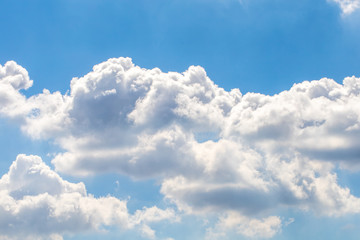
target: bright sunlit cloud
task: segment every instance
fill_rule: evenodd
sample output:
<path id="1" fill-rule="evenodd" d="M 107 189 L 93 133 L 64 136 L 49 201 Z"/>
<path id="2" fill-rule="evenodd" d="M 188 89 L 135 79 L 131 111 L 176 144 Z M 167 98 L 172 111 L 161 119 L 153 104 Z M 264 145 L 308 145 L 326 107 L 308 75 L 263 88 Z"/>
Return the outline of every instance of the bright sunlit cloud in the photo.
<path id="1" fill-rule="evenodd" d="M 341 85 L 327 78 L 316 81 L 306 81 L 296 84 L 290 89 L 271 96 L 255 93 L 242 94 L 238 89 L 226 91 L 213 83 L 202 67 L 192 66 L 183 73 L 170 72 L 166 74 L 159 69 L 146 69 L 135 65 L 130 58 L 113 58 L 94 66 L 92 71 L 82 77 L 72 79 L 69 93 L 51 92 L 45 89 L 42 93 L 27 97 L 22 93 L 33 84 L 26 70 L 14 62 L 8 62 L 0 68 L 0 112 L 2 116 L 18 122 L 23 132 L 31 138 L 54 141 L 64 152 L 56 153 L 53 161 L 56 171 L 76 176 L 85 176 L 113 172 L 128 176 L 134 179 L 155 179 L 159 181 L 164 199 L 176 205 L 178 214 L 202 216 L 217 215 L 218 223 L 208 230 L 208 237 L 220 236 L 230 229 L 244 236 L 268 238 L 279 232 L 284 224 L 280 217 L 267 214 L 285 208 L 289 208 L 307 211 L 323 216 L 339 216 L 360 213 L 360 198 L 352 194 L 350 189 L 339 185 L 335 170 L 338 165 L 353 170 L 359 169 L 360 105 L 360 78 L 346 77 Z M 22 223 L 25 234 L 46 234 L 33 225 L 44 225 L 41 219 L 51 218 L 46 228 L 47 234 L 59 234 L 91 228 L 98 229 L 103 225 L 119 225 L 129 228 L 134 225 L 140 225 L 144 235 L 152 238 L 156 233 L 140 219 L 158 220 L 175 218 L 175 211 L 155 208 L 148 213 L 137 212 L 133 217 L 127 212 L 126 203 L 113 197 L 95 198 L 87 194 L 83 184 L 74 184 L 63 180 L 37 157 L 20 155 L 12 165 L 8 173 L 1 178 L 0 189 L 3 193 L 2 211 L 6 213 L 4 217 L 2 234 L 11 236 Z M 27 218 L 18 223 L 17 218 L 25 210 Z M 209 133 L 213 139 L 197 139 Z M 13 228 L 9 228 L 7 219 L 12 219 Z M 42 216 L 37 223 L 31 216 Z"/>
<path id="2" fill-rule="evenodd" d="M 133 215 L 129 214 L 127 207 L 127 201 L 118 199 L 114 197 L 109 196 L 97 198 L 87 193 L 83 183 L 71 183 L 62 179 L 57 173 L 52 170 L 44 163 L 40 157 L 36 156 L 19 155 L 10 167 L 9 172 L 0 178 L 0 221 L 1 239 L 8 237 L 11 239 L 62 239 L 62 234 L 83 232 L 91 230 L 104 231 L 106 226 L 115 226 L 121 229 L 130 229 L 138 227 L 139 231 L 145 234 L 150 231 L 154 237 L 156 232 L 148 226 L 149 223 L 165 220 L 176 220 L 173 209 L 167 209 L 163 210 L 156 207 L 140 209 Z"/>
<path id="3" fill-rule="evenodd" d="M 343 14 L 347 15 L 352 13 L 360 7 L 360 1 L 358 0 L 331 0 L 333 1 L 339 5 L 343 13 Z"/>

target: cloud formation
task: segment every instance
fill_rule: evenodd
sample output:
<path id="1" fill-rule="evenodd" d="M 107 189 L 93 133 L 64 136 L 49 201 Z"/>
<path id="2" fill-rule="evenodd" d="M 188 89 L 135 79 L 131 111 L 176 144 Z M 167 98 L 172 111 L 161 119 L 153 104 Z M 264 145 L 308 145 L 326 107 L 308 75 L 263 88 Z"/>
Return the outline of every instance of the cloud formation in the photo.
<path id="1" fill-rule="evenodd" d="M 240 215 L 236 212 L 229 212 L 225 216 L 221 216 L 218 222 L 214 228 L 208 228 L 206 238 L 208 240 L 213 240 L 223 238 L 227 230 L 232 230 L 249 238 L 263 239 L 264 238 L 270 238 L 280 231 L 282 226 L 282 222 L 280 218 L 275 216 L 271 216 L 266 218 L 260 219 L 253 219 Z"/>
<path id="2" fill-rule="evenodd" d="M 59 175 L 52 170 L 37 156 L 33 156 L 19 155 L 10 168 L 8 173 L 2 176 L 0 180 L 0 228 L 1 236 L 5 239 L 62 239 L 62 235 L 68 233 L 74 233 L 92 230 L 101 230 L 108 226 L 116 226 L 123 229 L 130 229 L 140 225 L 140 230 L 145 229 L 152 232 L 155 237 L 155 232 L 147 225 L 149 223 L 171 218 L 175 218 L 174 211 L 169 209 L 161 210 L 156 207 L 140 209 L 133 215 L 129 214 L 126 206 L 127 202 L 110 196 L 98 198 L 86 193 L 85 187 L 83 183 L 71 183 L 62 179 Z"/>
<path id="3" fill-rule="evenodd" d="M 192 66 L 183 73 L 164 73 L 157 68 L 149 70 L 135 66 L 129 58 L 116 58 L 96 65 L 91 72 L 80 78 L 75 78 L 71 81 L 70 92 L 64 95 L 58 92 L 50 93 L 47 89 L 40 94 L 27 98 L 18 90 L 32 86 L 26 71 L 12 61 L 1 68 L 0 85 L 7 89 L 5 98 L 0 99 L 0 114 L 19 121 L 23 131 L 32 138 L 52 140 L 65 151 L 58 153 L 52 161 L 57 171 L 75 175 L 85 175 L 106 172 L 116 172 L 137 179 L 158 179 L 161 183 L 161 192 L 166 198 L 177 204 L 178 208 L 188 214 L 211 214 L 219 211 L 226 212 L 237 223 L 225 225 L 238 229 L 239 233 L 248 236 L 273 236 L 282 225 L 279 217 L 265 215 L 270 210 L 289 208 L 309 210 L 321 215 L 334 216 L 360 212 L 360 199 L 352 194 L 349 188 L 339 186 L 335 172 L 337 165 L 354 170 L 359 169 L 360 145 L 357 140 L 360 136 L 360 79 L 355 77 L 345 78 L 342 84 L 326 78 L 316 81 L 307 81 L 294 85 L 291 89 L 272 96 L 255 93 L 242 94 L 238 89 L 227 91 L 219 87 L 207 77 L 205 70 L 198 66 Z M 4 71 L 8 65 L 17 71 Z M 244 231 L 251 226 L 259 231 Z M 152 234 L 145 226 L 144 231 Z"/>
<path id="4" fill-rule="evenodd" d="M 331 0 L 333 1 L 339 5 L 341 9 L 344 14 L 350 14 L 356 10 L 360 7 L 360 1 L 358 0 Z"/>

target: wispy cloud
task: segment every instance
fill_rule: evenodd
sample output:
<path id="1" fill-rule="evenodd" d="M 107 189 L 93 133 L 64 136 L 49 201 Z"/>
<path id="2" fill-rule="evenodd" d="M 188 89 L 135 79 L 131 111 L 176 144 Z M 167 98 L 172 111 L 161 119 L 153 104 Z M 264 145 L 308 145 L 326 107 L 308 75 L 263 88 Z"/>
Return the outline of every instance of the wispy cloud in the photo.
<path id="1" fill-rule="evenodd" d="M 333 1 L 339 5 L 343 13 L 343 14 L 347 15 L 352 13 L 360 7 L 360 1 L 358 0 L 330 0 Z"/>

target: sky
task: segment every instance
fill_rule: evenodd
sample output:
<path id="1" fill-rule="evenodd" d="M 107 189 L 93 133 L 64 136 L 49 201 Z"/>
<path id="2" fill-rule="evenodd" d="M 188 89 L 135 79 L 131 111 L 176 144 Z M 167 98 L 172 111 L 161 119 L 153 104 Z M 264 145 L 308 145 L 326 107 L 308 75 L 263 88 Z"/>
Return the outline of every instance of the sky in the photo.
<path id="1" fill-rule="evenodd" d="M 0 0 L 0 212 L 0 240 L 27 239 L 77 240 L 82 239 L 152 239 L 167 240 L 200 239 L 208 240 L 227 239 L 357 239 L 360 234 L 360 140 L 360 0 L 354 0 L 153 0 L 60 0 L 50 1 Z"/>

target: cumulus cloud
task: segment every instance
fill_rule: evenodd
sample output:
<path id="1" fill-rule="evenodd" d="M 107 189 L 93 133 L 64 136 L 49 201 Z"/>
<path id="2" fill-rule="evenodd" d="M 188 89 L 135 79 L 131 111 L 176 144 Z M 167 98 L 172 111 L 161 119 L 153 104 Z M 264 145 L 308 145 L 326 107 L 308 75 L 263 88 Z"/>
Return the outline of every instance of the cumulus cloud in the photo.
<path id="1" fill-rule="evenodd" d="M 5 114 L 9 116 L 14 117 L 19 114 L 23 114 L 26 110 L 22 109 L 21 105 L 25 104 L 26 98 L 18 91 L 23 89 L 27 89 L 33 85 L 33 81 L 29 79 L 28 72 L 22 67 L 17 64 L 13 61 L 8 61 L 4 66 L 0 65 L 0 114 Z"/>
<path id="2" fill-rule="evenodd" d="M 12 86 L 15 90 L 26 89 L 27 89 L 32 86 L 33 82 L 33 81 L 29 79 L 28 72 L 23 67 L 19 66 L 16 62 L 12 61 L 9 61 L 3 66 L 0 65 L 0 77 L 1 81 L 0 82 L 3 84 L 8 84 Z"/>
<path id="3" fill-rule="evenodd" d="M 335 173 L 331 173 L 330 167 L 323 163 L 311 161 L 293 156 L 293 159 L 284 160 L 275 158 L 261 159 L 255 159 L 250 154 L 247 159 L 242 159 L 243 156 L 237 156 L 230 159 L 236 163 L 225 170 L 220 168 L 216 169 L 211 173 L 203 171 L 201 177 L 179 176 L 163 179 L 161 191 L 167 198 L 173 201 L 183 210 L 190 213 L 200 213 L 236 210 L 240 213 L 250 216 L 257 215 L 272 209 L 294 207 L 305 210 L 311 210 L 317 214 L 331 216 L 339 216 L 344 214 L 360 212 L 360 199 L 352 195 L 349 189 L 340 187 L 337 182 L 337 177 Z M 254 161 L 263 162 L 263 167 L 251 166 Z M 220 158 L 219 165 L 223 159 Z"/>
<path id="4" fill-rule="evenodd" d="M 350 14 L 356 10 L 360 7 L 360 1 L 358 0 L 331 0 L 333 1 L 339 5 L 341 9 L 344 14 Z"/>
<path id="5" fill-rule="evenodd" d="M 249 238 L 263 239 L 264 238 L 272 238 L 276 234 L 281 231 L 282 223 L 281 219 L 276 216 L 272 216 L 262 219 L 250 218 L 241 215 L 236 212 L 229 212 L 223 216 L 221 216 L 218 222 L 214 228 L 209 228 L 207 231 L 206 239 L 211 240 L 221 239 L 225 236 L 227 231 L 232 230 Z"/>
<path id="6" fill-rule="evenodd" d="M 355 170 L 359 169 L 360 105 L 360 79 L 355 77 L 345 78 L 342 84 L 326 78 L 316 81 L 307 81 L 294 85 L 291 89 L 272 96 L 255 93 L 242 94 L 237 88 L 227 92 L 212 82 L 201 67 L 192 66 L 183 73 L 164 73 L 158 69 L 144 69 L 134 65 L 130 58 L 116 58 L 96 65 L 90 73 L 71 81 L 70 92 L 64 95 L 58 92 L 50 93 L 47 89 L 40 94 L 26 98 L 10 80 L 0 80 L 1 84 L 11 90 L 7 101 L 1 101 L 0 110 L 4 116 L 18 119 L 23 131 L 33 138 L 54 140 L 64 151 L 56 155 L 52 162 L 58 171 L 75 175 L 85 175 L 103 172 L 115 172 L 139 179 L 154 178 L 161 182 L 161 193 L 187 214 L 206 214 L 220 211 L 235 212 L 248 222 L 255 216 L 262 216 L 263 220 L 252 221 L 256 229 L 265 229 L 262 224 L 277 222 L 265 215 L 267 211 L 283 208 L 295 208 L 313 211 L 318 214 L 332 216 L 360 212 L 360 199 L 353 195 L 349 189 L 338 184 L 335 170 L 338 165 Z M 276 224 L 263 236 L 269 236 L 278 231 L 280 224 Z M 143 226 L 144 233 L 152 237 L 152 231 Z M 11 78 L 11 73 L 4 73 L 1 79 Z M 245 236 L 253 233 L 237 230 Z M 236 228 L 249 225 L 237 223 Z"/>
<path id="7" fill-rule="evenodd" d="M 138 226 L 152 232 L 155 237 L 155 231 L 150 228 L 147 224 L 158 221 L 175 217 L 174 211 L 169 209 L 161 210 L 156 207 L 140 209 L 133 215 L 129 214 L 126 206 L 127 202 L 110 196 L 97 198 L 87 193 L 83 183 L 71 183 L 62 179 L 57 173 L 52 170 L 37 156 L 33 156 L 19 155 L 10 168 L 8 173 L 2 176 L 0 180 L 0 228 L 2 239 L 62 239 L 62 235 L 68 233 L 74 233 L 92 230 L 101 230 L 106 226 L 116 226 L 123 229 L 129 229 Z"/>

